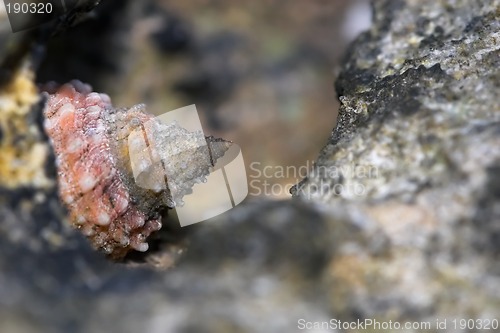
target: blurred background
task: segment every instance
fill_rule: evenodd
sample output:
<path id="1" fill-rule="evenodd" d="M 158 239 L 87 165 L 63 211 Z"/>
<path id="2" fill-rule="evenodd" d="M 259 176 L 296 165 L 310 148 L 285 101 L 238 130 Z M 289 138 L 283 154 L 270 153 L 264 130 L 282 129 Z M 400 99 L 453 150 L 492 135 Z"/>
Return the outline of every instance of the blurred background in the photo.
<path id="1" fill-rule="evenodd" d="M 371 17 L 370 7 L 367 0 L 312 0 L 304 1 L 269 0 L 253 1 L 205 0 L 180 1 L 166 0 L 131 1 L 118 0 L 104 0 L 100 6 L 77 26 L 52 39 L 37 73 L 40 84 L 52 80 L 62 83 L 75 79 L 90 83 L 96 91 L 108 93 L 117 107 L 128 107 L 140 103 L 147 103 L 148 112 L 158 115 L 183 106 L 195 104 L 201 117 L 206 134 L 234 141 L 242 148 L 250 184 L 250 194 L 281 198 L 289 196 L 289 187 L 303 178 L 327 140 L 335 124 L 338 102 L 333 86 L 335 75 L 347 44 L 370 25 Z"/>

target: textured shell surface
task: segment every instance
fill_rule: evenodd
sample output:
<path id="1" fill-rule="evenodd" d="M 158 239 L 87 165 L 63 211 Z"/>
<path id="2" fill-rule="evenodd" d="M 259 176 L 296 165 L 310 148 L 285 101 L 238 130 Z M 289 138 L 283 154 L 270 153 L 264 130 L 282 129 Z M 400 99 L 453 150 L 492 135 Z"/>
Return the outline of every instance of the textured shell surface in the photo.
<path id="1" fill-rule="evenodd" d="M 147 238 L 162 227 L 162 217 L 168 209 L 182 203 L 182 197 L 190 192 L 192 186 L 205 178 L 214 164 L 212 155 L 221 156 L 231 144 L 219 139 L 207 138 L 204 145 L 199 143 L 200 133 L 192 133 L 174 124 L 167 125 L 159 123 L 153 116 L 144 112 L 146 106 L 138 105 L 128 109 L 114 109 L 108 95 L 92 92 L 91 87 L 78 81 L 60 86 L 48 84 L 43 87 L 47 98 L 44 127 L 51 140 L 56 157 L 60 198 L 68 209 L 71 223 L 83 232 L 94 246 L 118 260 L 132 250 L 144 252 L 149 249 Z M 157 156 L 156 161 L 162 161 L 156 173 L 158 179 L 170 178 L 168 182 L 172 190 L 167 186 L 139 186 L 133 172 L 131 160 L 138 164 L 145 170 L 149 170 L 147 179 L 153 179 L 155 165 L 151 165 L 151 160 L 137 160 L 136 154 L 132 157 L 134 134 L 138 139 L 145 138 L 150 152 Z M 212 142 L 217 144 L 216 152 L 211 152 Z"/>

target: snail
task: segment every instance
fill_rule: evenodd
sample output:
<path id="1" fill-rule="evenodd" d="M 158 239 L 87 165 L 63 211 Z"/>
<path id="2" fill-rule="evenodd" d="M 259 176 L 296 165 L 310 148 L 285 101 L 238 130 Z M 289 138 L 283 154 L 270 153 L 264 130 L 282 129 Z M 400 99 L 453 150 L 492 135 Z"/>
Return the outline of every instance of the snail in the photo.
<path id="1" fill-rule="evenodd" d="M 122 259 L 131 251 L 145 252 L 149 249 L 148 238 L 162 228 L 162 216 L 170 209 L 182 204 L 182 197 L 190 192 L 194 184 L 204 181 L 217 160 L 230 148 L 231 142 L 190 132 L 175 123 L 163 124 L 152 115 L 145 112 L 145 106 L 141 104 L 128 108 L 118 109 L 114 108 L 108 95 L 94 92 L 90 86 L 76 80 L 61 86 L 47 84 L 41 88 L 46 98 L 44 127 L 50 139 L 56 158 L 59 197 L 68 210 L 70 223 L 81 231 L 90 241 L 93 246 L 114 259 Z"/>

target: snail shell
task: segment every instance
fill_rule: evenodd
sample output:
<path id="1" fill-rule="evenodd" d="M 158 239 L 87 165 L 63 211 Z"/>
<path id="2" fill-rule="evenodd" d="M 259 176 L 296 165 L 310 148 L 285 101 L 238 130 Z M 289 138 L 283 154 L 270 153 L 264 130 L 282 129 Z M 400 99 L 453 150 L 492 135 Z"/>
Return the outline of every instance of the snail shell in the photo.
<path id="1" fill-rule="evenodd" d="M 191 132 L 175 124 L 162 124 L 151 115 L 144 112 L 145 105 L 138 105 L 128 109 L 114 109 L 108 95 L 92 92 L 91 87 L 77 81 L 58 87 L 50 83 L 43 88 L 47 96 L 44 127 L 51 140 L 55 154 L 60 197 L 68 209 L 71 223 L 86 236 L 94 247 L 101 250 L 115 259 L 123 258 L 130 250 L 144 252 L 149 249 L 147 238 L 162 227 L 162 217 L 166 210 L 182 203 L 182 197 L 190 192 L 193 185 L 203 180 L 209 173 L 217 158 L 221 157 L 230 146 L 230 142 L 210 137 L 206 138 L 199 133 Z M 207 142 L 200 143 L 200 137 Z"/>

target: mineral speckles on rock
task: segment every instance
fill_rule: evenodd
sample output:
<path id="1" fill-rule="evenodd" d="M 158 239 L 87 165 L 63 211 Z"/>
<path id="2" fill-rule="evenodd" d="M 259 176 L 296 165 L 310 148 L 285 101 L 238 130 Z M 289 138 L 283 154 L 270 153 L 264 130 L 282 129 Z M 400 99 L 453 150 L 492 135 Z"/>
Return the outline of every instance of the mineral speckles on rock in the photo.
<path id="1" fill-rule="evenodd" d="M 94 246 L 116 258 L 121 258 L 131 250 L 143 252 L 148 250 L 147 238 L 154 232 L 161 228 L 161 216 L 167 208 L 171 208 L 187 193 L 192 185 L 208 175 L 208 170 L 211 165 L 210 161 L 202 160 L 202 156 L 193 156 L 193 150 L 187 149 L 187 155 L 173 156 L 163 149 L 163 145 L 184 146 L 195 143 L 191 133 L 174 125 L 160 125 L 153 116 L 145 113 L 143 105 L 121 110 L 114 109 L 108 96 L 92 92 L 89 86 L 76 81 L 58 88 L 48 86 L 44 89 L 49 93 L 45 114 L 45 128 L 52 141 L 55 152 L 59 179 L 59 190 L 61 199 L 68 207 L 72 223 L 80 229 L 91 241 Z M 146 139 L 151 152 L 161 155 L 162 161 L 166 161 L 164 168 L 178 167 L 181 162 L 187 166 L 182 172 L 177 173 L 173 171 L 169 174 L 179 178 L 182 194 L 173 199 L 167 186 L 145 187 L 136 183 L 131 164 L 135 162 L 143 166 L 143 171 L 151 167 L 151 161 L 132 155 L 135 146 L 130 144 L 129 138 L 134 134 Z M 156 174 L 161 178 L 164 174 Z"/>

